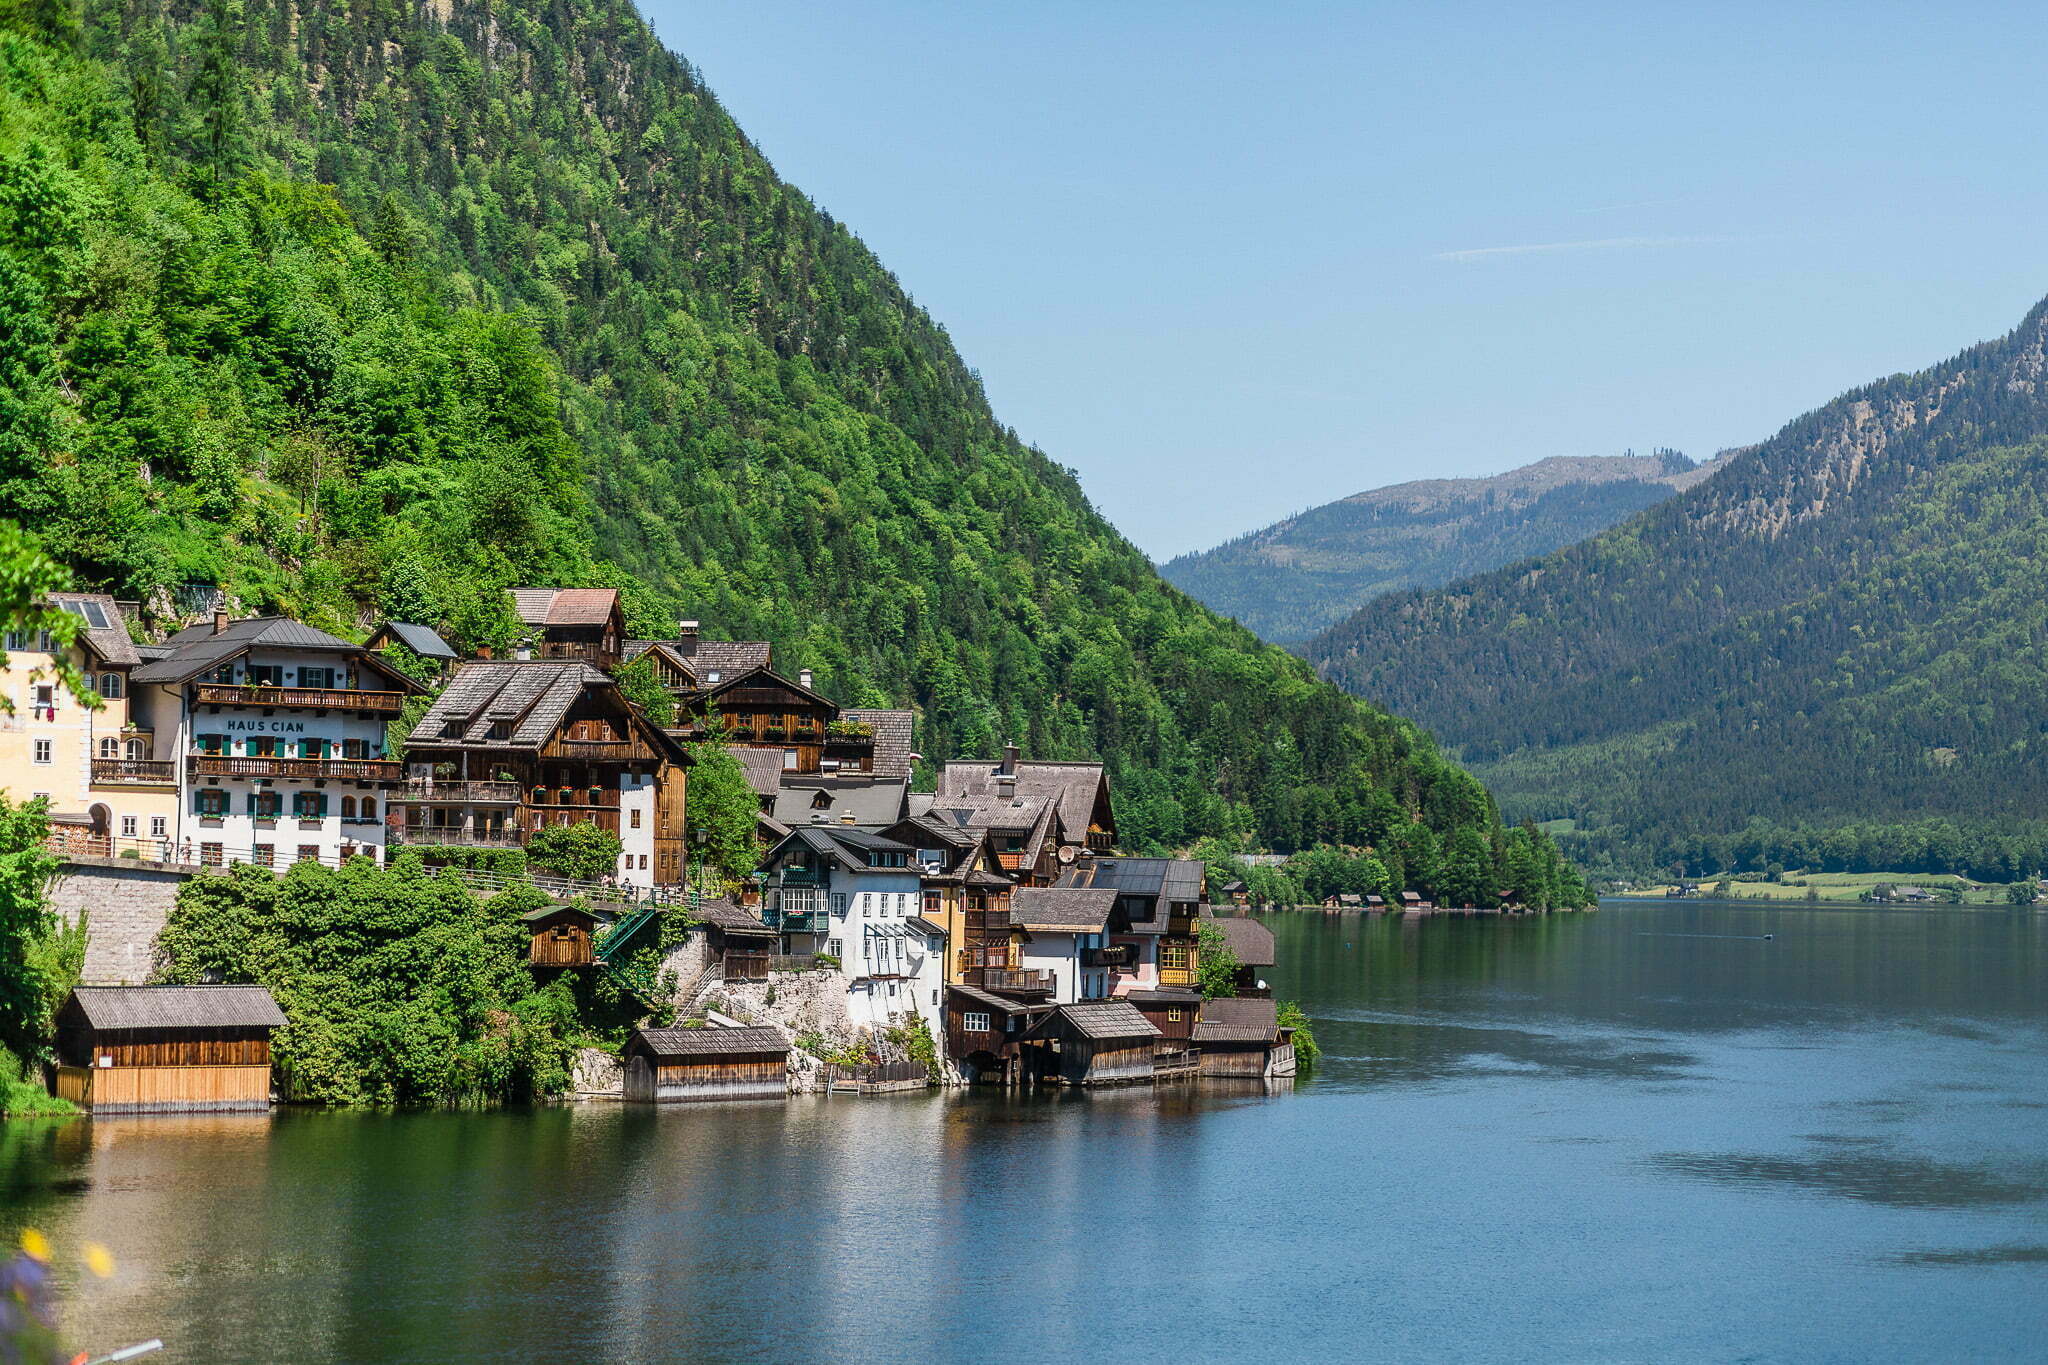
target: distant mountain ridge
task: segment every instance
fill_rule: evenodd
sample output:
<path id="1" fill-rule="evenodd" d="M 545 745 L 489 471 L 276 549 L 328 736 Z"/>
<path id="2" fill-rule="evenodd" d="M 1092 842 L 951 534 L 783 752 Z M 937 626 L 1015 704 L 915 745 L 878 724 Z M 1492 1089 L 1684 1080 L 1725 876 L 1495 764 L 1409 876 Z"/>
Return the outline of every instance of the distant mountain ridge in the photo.
<path id="1" fill-rule="evenodd" d="M 1696 462 L 1673 450 L 1659 450 L 1648 456 L 1552 457 L 1490 477 L 1417 480 L 1363 492 L 1293 516 L 1207 551 L 1177 557 L 1161 568 L 1163 576 L 1205 604 L 1278 643 L 1303 640 L 1386 592 L 1437 586 L 1558 548 L 1608 528 L 1708 476 L 1718 464 Z"/>
<path id="2" fill-rule="evenodd" d="M 1792 866 L 1957 871 L 2012 881 L 2048 866 L 2048 734 L 2041 699 L 2048 691 L 2048 306 L 2048 302 L 2011 333 L 1918 373 L 1892 376 L 1837 398 L 1726 461 L 1714 477 L 1582 543 L 1449 586 L 1382 597 L 1302 648 L 1327 678 L 1421 719 L 1492 784 L 1508 816 L 1574 820 L 1575 851 L 1619 869 Z"/>

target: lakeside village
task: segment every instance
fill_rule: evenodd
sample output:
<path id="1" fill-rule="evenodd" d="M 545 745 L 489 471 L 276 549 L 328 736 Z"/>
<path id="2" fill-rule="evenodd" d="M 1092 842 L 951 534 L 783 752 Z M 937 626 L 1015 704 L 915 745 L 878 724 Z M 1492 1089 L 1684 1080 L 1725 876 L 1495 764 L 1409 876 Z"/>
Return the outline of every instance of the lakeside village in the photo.
<path id="1" fill-rule="evenodd" d="M 158 940 L 185 884 L 251 865 L 386 863 L 404 851 L 481 891 L 516 881 L 547 893 L 522 920 L 534 974 L 607 973 L 632 999 L 639 1018 L 618 1057 L 587 1048 L 573 1073 L 578 1096 L 648 1102 L 966 1084 L 1099 1086 L 1206 1078 L 1280 1082 L 1296 1073 L 1295 1030 L 1262 978 L 1275 959 L 1266 926 L 1210 907 L 1203 862 L 1119 855 L 1109 780 L 1101 764 L 1001 756 L 940 763 L 934 792 L 912 792 L 913 712 L 842 708 L 813 688 L 809 670 L 780 673 L 766 641 L 708 641 L 686 620 L 671 640 L 628 640 L 618 593 L 610 589 L 520 589 L 513 604 L 528 633 L 509 658 L 460 658 L 429 628 L 387 623 L 360 646 L 286 617 L 235 619 L 220 609 L 157 644 L 134 642 L 121 604 L 102 594 L 52 594 L 51 603 L 81 618 L 70 656 L 105 702 L 89 710 L 47 676 L 63 648 L 46 635 L 8 638 L 15 712 L 0 728 L 0 783 L 13 798 L 44 797 L 51 811 L 52 908 L 87 931 L 79 983 L 56 1014 L 53 1092 L 92 1113 L 266 1107 L 272 1100 L 271 1034 L 289 1021 L 263 985 L 147 985 L 160 965 Z M 715 728 L 746 776 L 762 860 L 715 897 L 687 881 L 689 746 Z M 576 878 L 523 870 L 524 855 L 576 828 L 594 829 L 616 866 Z M 666 718 L 629 698 L 619 670 L 642 660 L 666 694 Z"/>

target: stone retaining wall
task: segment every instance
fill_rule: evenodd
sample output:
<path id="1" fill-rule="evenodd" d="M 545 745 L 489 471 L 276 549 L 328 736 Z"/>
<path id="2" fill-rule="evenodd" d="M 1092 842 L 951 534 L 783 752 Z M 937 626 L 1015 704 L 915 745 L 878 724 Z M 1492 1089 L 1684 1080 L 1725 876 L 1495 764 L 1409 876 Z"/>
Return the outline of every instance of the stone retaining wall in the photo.
<path id="1" fill-rule="evenodd" d="M 153 963 L 155 941 L 175 904 L 178 891 L 196 871 L 116 858 L 74 858 L 66 861 L 51 880 L 48 902 L 57 914 L 70 923 L 85 914 L 88 934 L 81 981 L 88 984 L 142 984 L 148 979 Z"/>

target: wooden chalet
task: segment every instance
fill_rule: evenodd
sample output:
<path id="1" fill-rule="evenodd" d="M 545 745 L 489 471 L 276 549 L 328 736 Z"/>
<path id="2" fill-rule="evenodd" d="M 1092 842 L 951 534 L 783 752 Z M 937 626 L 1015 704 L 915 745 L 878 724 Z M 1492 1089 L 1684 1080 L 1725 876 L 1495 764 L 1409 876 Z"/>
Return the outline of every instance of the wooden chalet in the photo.
<path id="1" fill-rule="evenodd" d="M 1268 1079 L 1295 1075 L 1296 1065 L 1291 1031 L 1277 1025 L 1277 1007 L 1271 998 L 1239 998 L 1208 999 L 1202 1006 L 1201 1017 L 1194 1029 L 1194 1040 L 1199 1050 L 1200 1074 L 1206 1077 L 1233 1077 L 1247 1079 Z"/>
<path id="2" fill-rule="evenodd" d="M 538 967 L 565 968 L 589 966 L 595 962 L 594 946 L 599 929 L 609 921 L 608 917 L 576 905 L 553 904 L 521 915 L 530 933 L 529 962 Z"/>
<path id="3" fill-rule="evenodd" d="M 1036 999 L 1050 987 L 1022 969 L 1023 932 L 1011 921 L 1013 882 L 1004 872 L 985 835 L 930 812 L 900 821 L 883 831 L 885 837 L 910 847 L 920 875 L 922 919 L 942 930 L 948 949 L 944 981 L 998 991 L 1017 991 Z"/>
<path id="4" fill-rule="evenodd" d="M 1262 970 L 1271 968 L 1276 962 L 1275 941 L 1271 928 L 1258 920 L 1234 916 L 1227 917 L 1203 916 L 1202 924 L 1214 929 L 1223 938 L 1223 946 L 1239 961 L 1234 981 L 1237 996 L 1266 996 L 1271 993 L 1261 980 Z"/>
<path id="5" fill-rule="evenodd" d="M 1160 1031 L 1127 999 L 1086 1001 L 1061 1005 L 1034 1023 L 1024 1041 L 1024 1068 L 1029 1079 L 1082 1087 L 1151 1082 L 1155 1077 L 1155 1053 Z"/>
<path id="6" fill-rule="evenodd" d="M 720 673 L 721 682 L 703 682 L 679 699 L 683 713 L 694 722 L 716 711 L 726 744 L 781 752 L 784 774 L 814 774 L 837 771 L 839 759 L 827 766 L 826 753 L 829 729 L 840 721 L 838 705 L 811 688 L 809 670 L 803 670 L 795 681 L 763 665 L 732 674 Z"/>
<path id="7" fill-rule="evenodd" d="M 625 640 L 625 625 L 618 589 L 607 588 L 511 588 L 514 610 L 530 633 L 529 649 L 533 657 L 545 660 L 579 660 L 601 669 L 611 670 L 620 664 Z"/>
<path id="8" fill-rule="evenodd" d="M 683 881 L 686 753 L 681 744 L 627 700 L 612 677 L 581 661 L 478 661 L 463 664 L 407 740 L 402 816 L 394 822 L 394 835 L 411 845 L 520 848 L 541 828 L 589 822 L 619 834 L 625 851 L 621 876 L 643 885 L 676 885 Z"/>
<path id="9" fill-rule="evenodd" d="M 789 1047 L 777 1030 L 767 1027 L 725 1028 L 695 1028 L 638 1029 L 628 1040 L 623 1051 L 625 1066 L 623 1097 L 628 1102 L 650 1103 L 759 1098 L 781 1098 L 788 1093 L 787 1062 Z"/>
<path id="10" fill-rule="evenodd" d="M 751 911 L 725 898 L 703 901 L 693 912 L 693 917 L 705 927 L 711 950 L 720 963 L 725 980 L 764 980 L 776 965 L 789 965 L 782 955 L 781 935 Z"/>
<path id="11" fill-rule="evenodd" d="M 1249 906 L 1249 891 L 1246 883 L 1241 880 L 1233 880 L 1220 889 L 1228 904 L 1238 907 Z"/>
<path id="12" fill-rule="evenodd" d="M 1023 1042 L 1033 1026 L 1056 1008 L 1050 1001 L 1018 999 L 983 990 L 975 985 L 948 985 L 945 995 L 944 1043 L 947 1054 L 961 1069 L 971 1083 L 1021 1085 L 1026 1078 L 1023 1063 Z"/>
<path id="13" fill-rule="evenodd" d="M 1022 760 L 1016 746 L 1010 745 L 999 760 L 948 762 L 941 771 L 929 811 L 964 828 L 986 833 L 1004 869 L 1022 885 L 1051 886 L 1063 870 L 1089 854 L 1106 852 L 1115 846 L 1116 829 L 1107 776 L 1101 763 Z"/>
<path id="14" fill-rule="evenodd" d="M 77 987 L 56 1015 L 56 1093 L 94 1114 L 265 1110 L 271 1098 L 271 1032 L 288 1022 L 266 988 L 248 985 Z"/>

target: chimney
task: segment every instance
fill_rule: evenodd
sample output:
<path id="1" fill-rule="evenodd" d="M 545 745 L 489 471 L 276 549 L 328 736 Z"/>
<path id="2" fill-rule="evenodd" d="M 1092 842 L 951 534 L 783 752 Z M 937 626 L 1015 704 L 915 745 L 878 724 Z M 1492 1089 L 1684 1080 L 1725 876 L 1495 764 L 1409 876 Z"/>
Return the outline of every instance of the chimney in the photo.
<path id="1" fill-rule="evenodd" d="M 813 671 L 808 668 L 804 668 L 799 671 L 798 679 L 799 685 L 808 690 L 813 687 Z"/>
<path id="2" fill-rule="evenodd" d="M 1002 764 L 999 770 L 999 775 L 1014 778 L 1020 756 L 1020 751 L 1017 745 L 1012 742 L 1004 746 Z"/>
<path id="3" fill-rule="evenodd" d="M 857 819 L 853 813 L 849 812 L 842 815 L 841 822 L 844 825 L 854 825 Z"/>
<path id="4" fill-rule="evenodd" d="M 476 659 L 488 661 L 493 658 L 493 650 L 491 646 L 487 645 L 479 645 L 476 650 Z"/>
<path id="5" fill-rule="evenodd" d="M 229 624 L 230 618 L 228 612 L 224 609 L 217 609 L 213 612 L 212 621 L 212 633 L 216 635 L 224 633 Z"/>
<path id="6" fill-rule="evenodd" d="M 699 639 L 700 623 L 697 619 L 680 619 L 678 623 L 678 640 L 687 643 L 694 643 Z"/>

